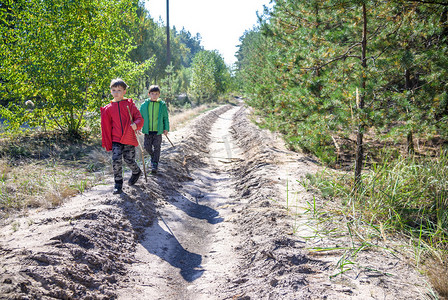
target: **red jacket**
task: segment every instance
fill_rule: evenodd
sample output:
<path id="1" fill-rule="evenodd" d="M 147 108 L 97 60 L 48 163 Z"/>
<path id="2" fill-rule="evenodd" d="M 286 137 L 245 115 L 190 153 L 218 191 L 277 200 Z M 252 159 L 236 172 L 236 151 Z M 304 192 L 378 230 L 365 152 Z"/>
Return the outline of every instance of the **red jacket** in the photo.
<path id="1" fill-rule="evenodd" d="M 108 151 L 112 151 L 112 142 L 117 142 L 129 145 L 138 146 L 138 141 L 134 131 L 131 126 L 132 122 L 129 115 L 128 108 L 129 106 L 133 121 L 137 126 L 137 130 L 141 129 L 143 125 L 143 119 L 139 111 L 131 99 L 124 99 L 119 102 L 111 102 L 104 107 L 101 107 L 101 119 L 102 141 L 102 146 Z"/>

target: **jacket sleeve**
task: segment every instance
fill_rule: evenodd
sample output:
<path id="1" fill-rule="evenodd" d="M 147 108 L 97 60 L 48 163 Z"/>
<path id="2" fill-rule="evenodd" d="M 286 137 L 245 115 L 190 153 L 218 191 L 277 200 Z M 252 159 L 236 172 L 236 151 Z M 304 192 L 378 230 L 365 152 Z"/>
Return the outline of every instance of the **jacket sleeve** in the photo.
<path id="1" fill-rule="evenodd" d="M 143 133 L 147 134 L 148 132 L 148 120 L 147 111 L 148 111 L 147 107 L 147 103 L 146 101 L 140 106 L 140 110 L 139 110 L 143 119 L 142 129 L 141 129 Z M 145 115 L 146 116 L 146 120 L 145 117 Z M 145 114 L 146 112 L 146 115 Z"/>
<path id="2" fill-rule="evenodd" d="M 137 130 L 141 130 L 143 126 L 144 122 L 143 118 L 140 112 L 136 106 L 135 103 L 131 103 L 130 108 L 132 116 L 133 121 L 137 126 Z"/>
<path id="3" fill-rule="evenodd" d="M 169 131 L 169 119 L 168 110 L 166 104 L 164 105 L 163 118 L 163 130 L 165 130 Z"/>
<path id="4" fill-rule="evenodd" d="M 112 129 L 110 116 L 106 109 L 102 107 L 101 108 L 101 121 L 102 141 L 102 147 L 106 149 L 106 151 L 111 151 L 112 149 Z"/>

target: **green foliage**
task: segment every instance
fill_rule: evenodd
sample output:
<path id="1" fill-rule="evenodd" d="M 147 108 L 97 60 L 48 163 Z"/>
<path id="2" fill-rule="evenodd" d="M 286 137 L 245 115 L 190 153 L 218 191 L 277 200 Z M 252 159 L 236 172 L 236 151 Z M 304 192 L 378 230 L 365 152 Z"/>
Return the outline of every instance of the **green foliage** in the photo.
<path id="1" fill-rule="evenodd" d="M 25 2 L 19 1 L 3 1 L 0 7 L 0 30 L 2 42 L 0 46 L 0 116 L 4 122 L 2 128 L 8 135 L 32 128 L 45 131 L 58 130 L 70 135 L 80 137 L 84 129 L 98 131 L 99 108 L 109 101 L 109 83 L 112 78 L 121 77 L 130 85 L 126 96 L 134 98 L 144 98 L 141 94 L 150 84 L 154 84 L 166 77 L 171 82 L 167 91 L 171 97 L 182 92 L 186 93 L 189 83 L 184 67 L 190 65 L 192 56 L 202 49 L 199 35 L 192 37 L 190 33 L 184 29 L 179 33 L 173 27 L 171 37 L 172 67 L 166 70 L 166 48 L 165 29 L 151 19 L 142 2 L 133 0 L 93 1 L 44 1 L 33 0 Z"/>
<path id="2" fill-rule="evenodd" d="M 250 98 L 249 103 L 268 119 L 269 127 L 279 130 L 288 136 L 290 145 L 313 153 L 327 163 L 336 162 L 337 155 L 331 137 L 348 137 L 355 134 L 359 128 L 371 128 L 379 132 L 387 132 L 402 140 L 411 133 L 420 137 L 440 136 L 446 139 L 448 114 L 447 81 L 448 60 L 445 54 L 448 46 L 447 15 L 446 6 L 404 1 L 397 2 L 369 1 L 307 1 L 277 0 L 271 11 L 266 10 L 257 28 L 246 32 L 241 38 L 236 75 L 240 87 Z M 366 61 L 362 60 L 363 50 L 361 41 L 364 23 L 366 24 Z M 362 5 L 366 5 L 366 23 L 363 16 Z"/>
<path id="3" fill-rule="evenodd" d="M 161 80 L 161 84 L 163 92 L 163 99 L 167 102 L 168 106 L 172 101 L 176 99 L 176 95 L 179 93 L 180 89 L 180 79 L 174 71 L 174 68 L 172 64 L 171 64 L 166 68 L 166 72 L 167 76 L 163 79 Z"/>
<path id="4" fill-rule="evenodd" d="M 191 72 L 191 68 L 181 68 L 178 72 L 178 76 L 180 88 L 179 89 L 179 93 L 188 91 L 188 89 L 191 83 L 191 76 L 192 78 Z"/>
<path id="5" fill-rule="evenodd" d="M 180 32 L 176 32 L 174 27 L 174 38 L 178 40 L 178 44 L 183 46 L 187 51 L 183 53 L 183 54 L 180 58 L 181 63 L 184 68 L 187 68 L 191 66 L 194 56 L 200 51 L 204 50 L 200 43 L 201 42 L 201 38 L 199 34 L 193 37 L 190 32 L 189 32 L 183 28 Z"/>
<path id="6" fill-rule="evenodd" d="M 154 83 L 159 79 L 165 76 L 166 60 L 166 42 L 165 29 L 150 18 L 149 14 L 142 5 L 137 8 L 137 15 L 136 22 L 131 33 L 135 42 L 136 46 L 135 48 L 131 50 L 130 55 L 131 61 L 141 63 L 151 59 L 155 60 L 150 68 L 145 71 L 144 76 L 141 77 L 141 81 L 138 85 L 139 88 L 147 87 Z M 175 42 L 173 47 L 176 47 Z"/>
<path id="7" fill-rule="evenodd" d="M 170 45 L 172 70 L 170 75 L 166 73 L 168 67 L 166 59 L 167 48 L 166 41 L 166 26 L 158 23 L 150 17 L 150 12 L 146 11 L 142 5 L 137 6 L 137 18 L 135 26 L 132 32 L 132 35 L 136 44 L 136 48 L 131 51 L 130 56 L 131 60 L 140 63 L 150 59 L 154 59 L 154 63 L 151 68 L 147 69 L 139 84 L 142 89 L 158 82 L 167 76 L 171 76 L 174 72 L 178 72 L 182 69 L 191 67 L 192 59 L 198 52 L 204 50 L 200 44 L 201 40 L 200 35 L 192 36 L 191 33 L 183 28 L 178 32 L 175 27 L 170 30 Z M 186 88 L 182 90 L 186 93 Z"/>
<path id="8" fill-rule="evenodd" d="M 229 69 L 227 68 L 221 55 L 216 51 L 201 51 L 194 57 L 191 69 L 192 69 L 191 84 L 189 93 L 195 101 L 199 104 L 212 101 L 219 95 L 227 91 L 231 81 Z"/>
<path id="9" fill-rule="evenodd" d="M 191 79 L 191 68 L 182 68 L 175 72 L 172 64 L 166 68 L 166 76 L 161 81 L 161 86 L 162 92 L 161 96 L 169 105 L 171 104 L 177 107 L 182 107 L 186 105 L 191 107 L 191 103 L 188 97 L 187 92 L 190 85 Z"/>
<path id="10" fill-rule="evenodd" d="M 10 28 L 3 27 L 6 39 L 11 41 L 0 46 L 2 51 L 0 76 L 3 80 L 1 86 L 2 92 L 8 92 L 8 96 L 15 100 L 9 101 L 8 105 L 1 108 L 0 112 L 8 121 L 9 129 L 16 129 L 26 122 L 29 126 L 47 129 L 58 129 L 73 135 L 78 135 L 85 122 L 85 115 L 98 109 L 101 104 L 101 98 L 112 77 L 121 69 L 127 73 L 138 68 L 126 60 L 127 53 L 133 48 L 132 41 L 124 28 L 132 28 L 135 15 L 133 1 L 129 0 L 118 1 L 79 1 L 75 2 L 59 1 L 43 1 L 31 0 L 22 10 L 13 2 L 9 13 L 14 22 Z M 24 104 L 25 100 L 32 100 L 35 105 L 25 111 Z M 143 69 L 149 66 L 145 64 Z"/>

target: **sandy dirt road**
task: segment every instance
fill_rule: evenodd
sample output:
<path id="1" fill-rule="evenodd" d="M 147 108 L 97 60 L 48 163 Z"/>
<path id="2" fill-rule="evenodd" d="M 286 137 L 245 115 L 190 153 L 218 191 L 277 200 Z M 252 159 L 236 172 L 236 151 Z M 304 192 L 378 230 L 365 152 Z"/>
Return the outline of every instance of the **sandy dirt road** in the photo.
<path id="1" fill-rule="evenodd" d="M 138 245 L 136 258 L 140 263 L 132 265 L 130 272 L 135 285 L 120 291 L 119 299 L 214 299 L 216 290 L 226 283 L 238 261 L 233 249 L 240 244 L 239 237 L 235 233 L 235 225 L 231 222 L 235 182 L 226 165 L 241 159 L 241 151 L 233 141 L 230 132 L 232 117 L 239 108 L 234 107 L 218 116 L 210 131 L 210 140 L 208 145 L 200 145 L 204 154 L 204 164 L 190 173 L 194 181 L 185 182 L 180 186 L 174 187 L 162 181 L 167 197 L 166 203 L 158 209 L 157 219 L 145 232 L 142 242 Z M 174 134 L 173 140 L 189 139 L 184 132 Z"/>
<path id="2" fill-rule="evenodd" d="M 356 251 L 355 242 L 345 235 L 329 237 L 319 234 L 309 214 L 305 213 L 317 196 L 306 191 L 297 180 L 317 171 L 318 167 L 312 158 L 288 151 L 279 136 L 260 130 L 248 120 L 249 109 L 243 105 L 239 106 L 226 105 L 205 113 L 181 129 L 169 134 L 176 147 L 164 141 L 159 174 L 149 176 L 147 184 L 142 177 L 134 187 L 124 186 L 124 193 L 118 196 L 111 193 L 111 180 L 67 201 L 63 206 L 54 209 L 31 211 L 28 215 L 4 222 L 0 235 L 0 299 L 426 299 L 432 298 L 424 277 L 413 270 L 401 252 L 390 247 L 385 252 L 380 241 L 369 241 L 380 245 Z M 351 268 L 336 276 L 341 258 L 354 260 L 354 254 L 357 260 Z M 311 250 L 336 247 L 341 250 L 316 252 Z M 341 224 L 329 224 L 337 228 Z"/>

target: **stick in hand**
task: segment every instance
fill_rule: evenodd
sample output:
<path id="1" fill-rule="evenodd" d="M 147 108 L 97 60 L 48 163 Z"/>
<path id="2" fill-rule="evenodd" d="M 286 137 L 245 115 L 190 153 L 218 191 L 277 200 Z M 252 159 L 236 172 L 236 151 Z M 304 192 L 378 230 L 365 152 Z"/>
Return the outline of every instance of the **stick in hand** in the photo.
<path id="1" fill-rule="evenodd" d="M 174 145 L 169 138 L 168 135 L 165 135 L 165 136 L 168 140 L 172 146 L 173 148 L 174 146 Z"/>
<path id="2" fill-rule="evenodd" d="M 137 132 L 138 131 L 134 130 L 141 152 L 141 156 L 142 160 L 144 174 L 145 178 L 145 182 L 147 182 L 147 177 L 145 164 L 144 157 L 144 152 L 143 148 L 138 140 L 137 136 Z M 129 106 L 127 106 L 127 108 L 130 118 L 131 122 L 133 122 L 133 120 L 132 115 L 130 111 Z"/>

